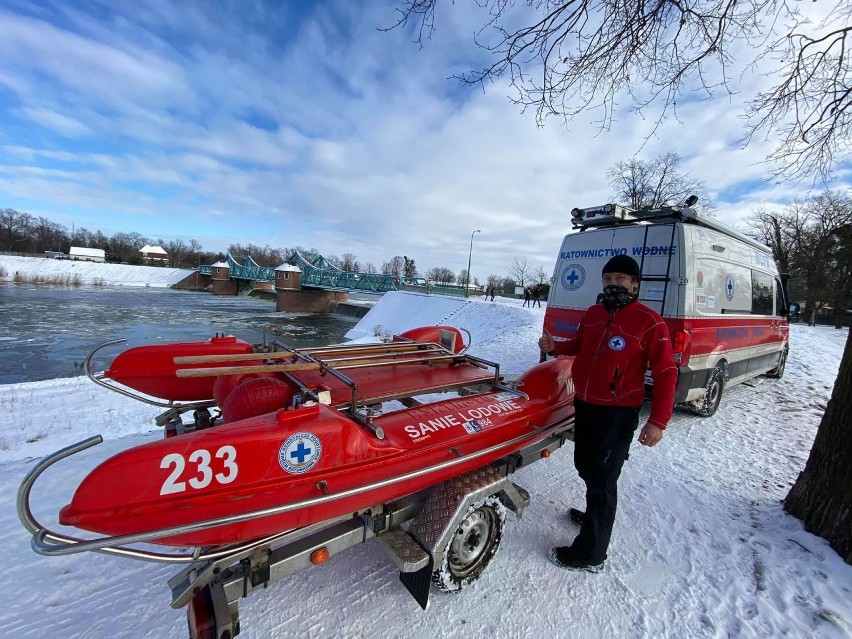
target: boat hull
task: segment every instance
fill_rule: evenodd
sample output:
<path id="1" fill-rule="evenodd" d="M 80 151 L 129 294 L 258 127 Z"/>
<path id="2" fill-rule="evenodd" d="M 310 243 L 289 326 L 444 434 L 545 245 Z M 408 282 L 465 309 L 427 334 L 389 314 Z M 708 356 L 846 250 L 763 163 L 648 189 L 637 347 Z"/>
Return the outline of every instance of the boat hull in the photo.
<path id="1" fill-rule="evenodd" d="M 543 438 L 572 415 L 573 386 L 570 379 L 570 360 L 563 358 L 537 365 L 518 380 L 518 386 L 528 397 L 498 389 L 401 410 L 376 417 L 371 422 L 385 434 L 383 439 L 334 407 L 318 404 L 282 409 L 197 432 L 147 444 L 116 454 L 93 470 L 79 486 L 71 502 L 60 512 L 60 523 L 111 536 L 157 531 L 229 517 L 261 514 L 250 519 L 162 537 L 151 543 L 185 546 L 213 546 L 259 538 L 356 512 L 431 486 L 488 463 Z"/>

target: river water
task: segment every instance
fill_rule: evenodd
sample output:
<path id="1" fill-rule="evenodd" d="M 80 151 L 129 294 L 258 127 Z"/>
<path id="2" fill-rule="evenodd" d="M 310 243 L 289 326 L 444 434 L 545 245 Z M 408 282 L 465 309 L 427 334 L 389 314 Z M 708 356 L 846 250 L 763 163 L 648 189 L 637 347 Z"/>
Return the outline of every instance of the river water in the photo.
<path id="1" fill-rule="evenodd" d="M 242 296 L 234 297 L 214 296 L 210 293 L 179 291 L 157 288 L 82 287 L 69 288 L 0 283 L 0 384 L 28 382 L 82 374 L 82 362 L 94 347 L 108 340 L 126 338 L 128 343 L 99 351 L 93 361 L 93 370 L 102 370 L 122 349 L 132 346 L 166 342 L 207 340 L 216 333 L 232 334 L 252 343 L 275 339 L 299 346 L 318 346 L 344 341 L 344 334 L 357 323 L 357 319 L 333 314 L 310 314 L 276 313 L 274 302 Z"/>

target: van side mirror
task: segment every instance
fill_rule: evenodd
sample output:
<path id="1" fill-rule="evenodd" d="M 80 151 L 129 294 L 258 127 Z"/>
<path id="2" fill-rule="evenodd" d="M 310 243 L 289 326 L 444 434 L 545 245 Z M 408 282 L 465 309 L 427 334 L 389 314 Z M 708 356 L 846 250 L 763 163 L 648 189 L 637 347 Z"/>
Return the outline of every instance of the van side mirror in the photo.
<path id="1" fill-rule="evenodd" d="M 791 303 L 789 306 L 788 313 L 788 317 L 797 316 L 799 315 L 800 309 L 800 305 L 796 303 Z"/>

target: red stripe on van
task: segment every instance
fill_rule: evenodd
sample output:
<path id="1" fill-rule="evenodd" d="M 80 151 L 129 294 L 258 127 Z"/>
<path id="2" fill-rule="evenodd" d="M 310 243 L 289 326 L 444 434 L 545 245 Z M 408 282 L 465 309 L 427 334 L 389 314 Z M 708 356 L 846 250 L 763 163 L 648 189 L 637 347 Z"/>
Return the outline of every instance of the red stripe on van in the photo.
<path id="1" fill-rule="evenodd" d="M 737 316 L 720 316 L 696 318 L 664 318 L 672 336 L 676 336 L 677 332 L 683 331 L 687 338 L 679 340 L 685 349 L 680 365 L 687 364 L 690 357 L 702 356 L 713 352 L 787 342 L 789 335 L 789 328 L 786 318 L 770 316 L 749 317 Z M 547 309 L 543 328 L 557 339 L 573 339 L 585 310 L 580 310 L 551 307 Z"/>

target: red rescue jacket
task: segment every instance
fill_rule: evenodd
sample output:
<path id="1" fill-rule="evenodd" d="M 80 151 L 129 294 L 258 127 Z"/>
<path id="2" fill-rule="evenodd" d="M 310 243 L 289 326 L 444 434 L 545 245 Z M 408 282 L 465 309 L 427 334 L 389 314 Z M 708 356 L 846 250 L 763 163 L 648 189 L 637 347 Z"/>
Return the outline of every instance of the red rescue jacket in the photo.
<path id="1" fill-rule="evenodd" d="M 678 372 L 673 360 L 673 353 L 667 326 L 657 312 L 638 302 L 633 302 L 611 314 L 600 302 L 589 308 L 582 318 L 575 339 L 556 343 L 554 355 L 576 355 L 572 368 L 572 373 L 577 399 L 596 405 L 627 406 L 639 406 L 643 403 L 645 374 L 649 363 L 654 384 L 649 422 L 664 430 L 672 414 Z"/>

